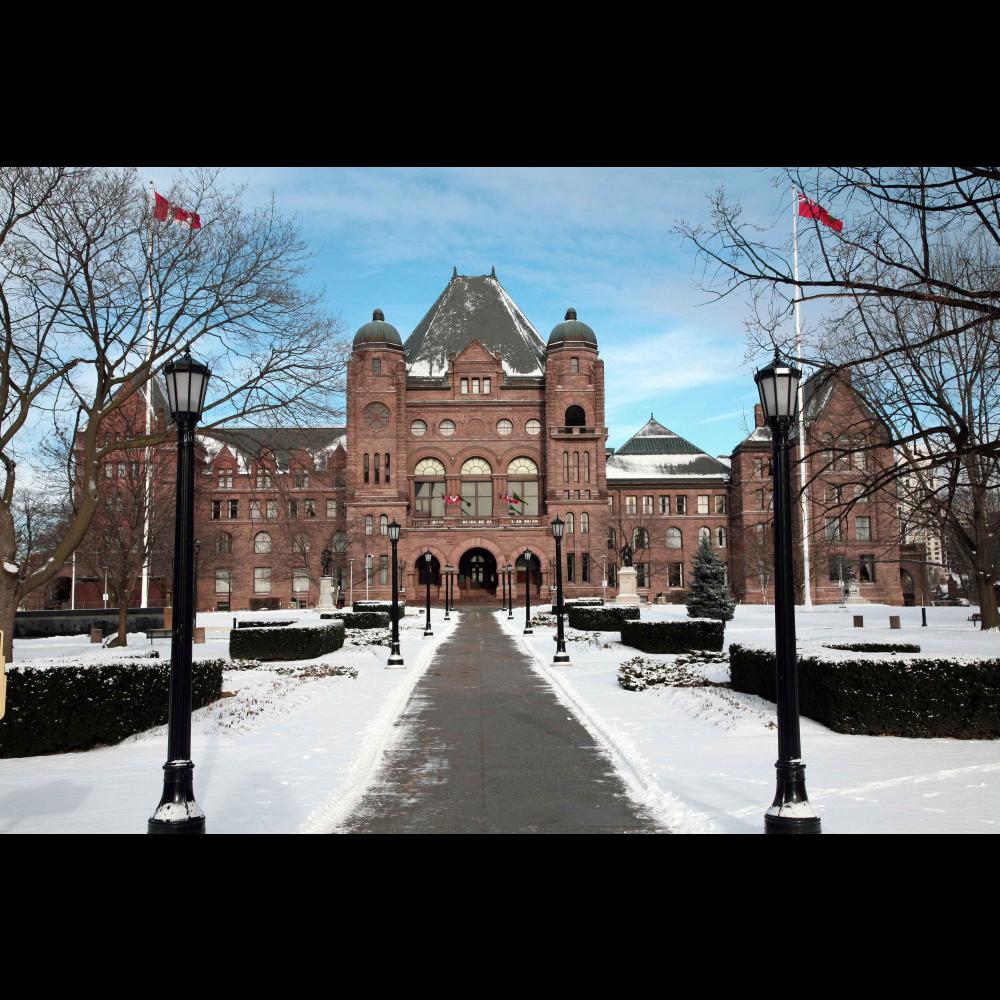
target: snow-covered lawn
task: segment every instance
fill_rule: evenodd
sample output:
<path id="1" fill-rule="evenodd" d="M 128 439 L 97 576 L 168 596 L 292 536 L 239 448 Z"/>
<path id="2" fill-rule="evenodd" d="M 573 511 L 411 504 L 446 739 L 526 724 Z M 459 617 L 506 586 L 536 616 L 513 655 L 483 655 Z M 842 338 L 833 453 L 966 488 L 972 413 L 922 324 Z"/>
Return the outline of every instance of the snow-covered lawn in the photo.
<path id="1" fill-rule="evenodd" d="M 328 832 L 355 806 L 376 770 L 383 749 L 391 742 L 395 722 L 440 642 L 451 632 L 461 614 L 453 612 L 451 622 L 443 622 L 443 610 L 431 609 L 434 638 L 423 639 L 424 616 L 413 611 L 400 622 L 401 649 L 407 668 L 385 670 L 389 647 L 351 644 L 366 633 L 351 631 L 343 649 L 315 660 L 272 664 L 271 669 L 225 670 L 222 690 L 233 694 L 193 713 L 192 738 L 196 798 L 206 814 L 209 833 Z M 76 753 L 0 760 L 0 832 L 142 833 L 160 798 L 167 739 L 165 725 L 114 746 Z M 81 637 L 16 641 L 14 663 L 53 656 L 106 657 L 109 652 Z M 199 614 L 197 624 L 206 626 L 206 644 L 194 646 L 194 659 L 228 658 L 228 640 L 233 614 Z M 295 678 L 274 670 L 307 664 L 345 664 L 358 669 L 358 677 Z M 238 619 L 318 620 L 318 612 L 237 613 Z M 150 649 L 150 643 L 140 635 L 129 636 L 130 650 Z M 170 639 L 153 641 L 163 658 L 169 658 Z"/>
<path id="2" fill-rule="evenodd" d="M 671 660 L 621 645 L 619 632 L 582 633 L 567 629 L 571 666 L 553 666 L 555 627 L 536 627 L 534 636 L 523 636 L 523 613 L 510 622 L 501 614 L 502 624 L 534 655 L 536 666 L 566 704 L 606 748 L 636 799 L 673 832 L 763 832 L 763 816 L 774 795 L 777 748 L 775 706 L 763 699 L 722 688 L 651 688 L 642 692 L 625 691 L 617 683 L 618 664 L 635 656 Z M 826 833 L 871 832 L 1000 832 L 1000 741 L 847 736 L 804 718 L 800 725 L 809 796 Z M 1000 658 L 1000 634 L 982 632 L 966 620 L 977 608 L 928 608 L 928 628 L 920 627 L 920 609 L 869 605 L 844 608 L 797 609 L 797 638 L 803 652 L 828 641 L 902 641 L 920 644 L 924 655 Z M 774 647 L 773 607 L 740 606 L 726 628 L 725 642 Z M 687 611 L 679 606 L 642 607 L 642 619 L 684 619 Z M 711 680 L 728 680 L 728 666 L 705 666 L 704 675 Z M 901 630 L 889 630 L 889 615 L 901 615 Z M 864 629 L 852 628 L 852 614 L 864 614 Z"/>

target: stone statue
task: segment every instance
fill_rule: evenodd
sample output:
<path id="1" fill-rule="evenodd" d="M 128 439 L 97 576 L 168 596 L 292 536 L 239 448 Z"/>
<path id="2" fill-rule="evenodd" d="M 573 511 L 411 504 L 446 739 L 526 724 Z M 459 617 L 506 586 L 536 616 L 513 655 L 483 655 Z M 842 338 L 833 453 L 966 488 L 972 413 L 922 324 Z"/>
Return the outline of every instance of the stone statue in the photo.
<path id="1" fill-rule="evenodd" d="M 620 555 L 622 560 L 622 565 L 628 567 L 632 567 L 632 562 L 633 550 L 627 541 L 620 551 Z"/>
<path id="2" fill-rule="evenodd" d="M 322 568 L 322 576 L 327 578 L 330 574 L 330 566 L 332 559 L 332 553 L 327 547 L 321 552 Z"/>

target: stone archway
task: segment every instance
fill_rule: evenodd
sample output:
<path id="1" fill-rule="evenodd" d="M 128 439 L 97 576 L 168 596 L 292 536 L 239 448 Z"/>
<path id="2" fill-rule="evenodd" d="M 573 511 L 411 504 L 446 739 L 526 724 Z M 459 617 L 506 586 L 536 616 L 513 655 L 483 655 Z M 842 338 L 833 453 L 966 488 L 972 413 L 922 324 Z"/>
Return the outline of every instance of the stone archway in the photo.
<path id="1" fill-rule="evenodd" d="M 474 599 L 478 597 L 486 597 L 495 598 L 498 583 L 497 560 L 490 550 L 482 547 L 473 547 L 466 550 L 459 559 L 457 567 L 458 573 L 456 581 L 459 592 L 466 599 Z"/>
<path id="2" fill-rule="evenodd" d="M 900 569 L 900 581 L 904 604 L 904 606 L 915 606 L 915 588 L 912 576 L 906 569 Z"/>

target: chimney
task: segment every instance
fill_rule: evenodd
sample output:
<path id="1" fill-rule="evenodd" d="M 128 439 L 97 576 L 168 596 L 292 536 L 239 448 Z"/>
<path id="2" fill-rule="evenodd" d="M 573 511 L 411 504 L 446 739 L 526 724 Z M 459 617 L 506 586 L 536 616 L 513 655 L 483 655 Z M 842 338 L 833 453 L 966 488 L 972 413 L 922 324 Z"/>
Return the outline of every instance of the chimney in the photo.
<path id="1" fill-rule="evenodd" d="M 764 427 L 764 418 L 761 404 L 757 403 L 754 407 L 755 427 Z"/>

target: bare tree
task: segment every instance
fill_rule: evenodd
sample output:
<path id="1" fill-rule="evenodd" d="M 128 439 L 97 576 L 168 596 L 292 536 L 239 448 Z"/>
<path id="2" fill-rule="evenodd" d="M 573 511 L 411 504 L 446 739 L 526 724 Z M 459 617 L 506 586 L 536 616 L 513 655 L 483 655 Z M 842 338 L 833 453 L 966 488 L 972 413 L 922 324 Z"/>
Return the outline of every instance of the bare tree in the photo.
<path id="1" fill-rule="evenodd" d="M 283 423 L 325 420 L 338 415 L 348 347 L 339 324 L 320 310 L 320 296 L 302 289 L 309 257 L 295 225 L 281 218 L 274 203 L 248 212 L 240 206 L 241 191 L 224 189 L 217 171 L 197 170 L 177 180 L 168 191 L 169 201 L 201 215 L 201 229 L 156 220 L 135 169 L 0 168 L 0 460 L 5 474 L 0 495 L 0 627 L 6 631 L 5 653 L 10 657 L 13 616 L 19 597 L 51 581 L 80 543 L 101 502 L 97 485 L 102 464 L 115 449 L 152 447 L 173 438 L 169 426 L 108 445 L 102 441 L 102 425 L 133 400 L 181 349 L 190 348 L 211 366 L 213 375 L 203 428 L 234 420 L 265 423 L 279 409 Z M 66 466 L 67 489 L 81 481 L 73 516 L 47 563 L 13 572 L 14 528 L 12 511 L 17 461 L 44 435 L 54 433 L 73 445 L 75 460 Z"/>

